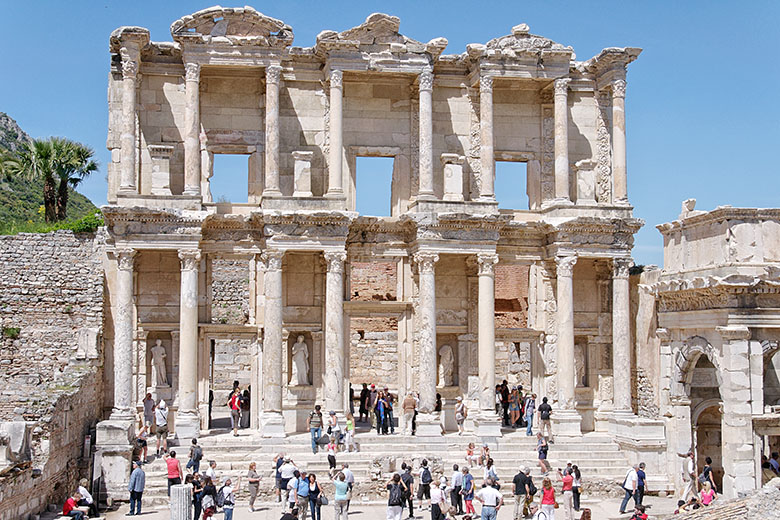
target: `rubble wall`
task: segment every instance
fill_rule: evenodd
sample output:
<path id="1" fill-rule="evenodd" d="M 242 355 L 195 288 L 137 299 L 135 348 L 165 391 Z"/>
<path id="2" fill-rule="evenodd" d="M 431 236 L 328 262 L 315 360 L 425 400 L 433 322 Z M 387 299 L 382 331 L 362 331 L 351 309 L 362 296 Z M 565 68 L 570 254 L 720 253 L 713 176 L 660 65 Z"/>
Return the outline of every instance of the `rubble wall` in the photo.
<path id="1" fill-rule="evenodd" d="M 212 292 L 211 309 L 211 323 L 243 324 L 248 322 L 249 314 L 249 260 L 214 259 L 211 268 L 211 288 Z"/>
<path id="2" fill-rule="evenodd" d="M 103 393 L 102 358 L 103 297 L 102 234 L 75 234 L 69 230 L 45 234 L 24 234 L 0 237 L 0 319 L 3 335 L 0 345 L 0 421 L 25 421 L 32 423 L 31 460 L 21 462 L 0 472 L 0 520 L 22 518 L 29 513 L 38 513 L 50 503 L 61 504 L 67 494 L 74 490 L 79 477 L 88 475 L 90 457 L 82 458 L 85 438 L 101 416 L 100 397 Z"/>

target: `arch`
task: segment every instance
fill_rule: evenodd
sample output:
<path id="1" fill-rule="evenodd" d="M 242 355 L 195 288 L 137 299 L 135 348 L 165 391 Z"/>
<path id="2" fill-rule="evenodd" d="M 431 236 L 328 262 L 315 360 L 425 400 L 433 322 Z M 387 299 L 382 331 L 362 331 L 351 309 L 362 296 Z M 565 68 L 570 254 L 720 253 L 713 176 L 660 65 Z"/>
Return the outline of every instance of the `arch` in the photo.
<path id="1" fill-rule="evenodd" d="M 682 342 L 682 347 L 675 353 L 675 374 L 674 385 L 675 395 L 682 396 L 687 396 L 690 392 L 690 386 L 693 374 L 693 370 L 701 355 L 705 355 L 716 369 L 716 374 L 719 391 L 722 386 L 722 380 L 718 353 L 708 340 L 701 336 L 696 335 L 688 338 Z"/>
<path id="2" fill-rule="evenodd" d="M 691 421 L 692 425 L 697 425 L 699 420 L 700 415 L 706 410 L 713 407 L 718 407 L 721 414 L 723 413 L 722 408 L 722 400 L 719 398 L 711 398 L 703 401 L 696 405 L 691 411 Z"/>

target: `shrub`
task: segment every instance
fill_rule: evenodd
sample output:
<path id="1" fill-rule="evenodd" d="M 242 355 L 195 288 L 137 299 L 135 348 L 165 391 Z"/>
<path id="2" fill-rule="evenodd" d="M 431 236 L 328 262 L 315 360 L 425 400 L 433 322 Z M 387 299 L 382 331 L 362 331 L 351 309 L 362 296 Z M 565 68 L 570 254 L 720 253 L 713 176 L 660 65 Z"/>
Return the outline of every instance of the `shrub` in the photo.
<path id="1" fill-rule="evenodd" d="M 18 327 L 3 327 L 2 332 L 2 337 L 9 339 L 16 339 L 19 337 L 21 329 Z"/>

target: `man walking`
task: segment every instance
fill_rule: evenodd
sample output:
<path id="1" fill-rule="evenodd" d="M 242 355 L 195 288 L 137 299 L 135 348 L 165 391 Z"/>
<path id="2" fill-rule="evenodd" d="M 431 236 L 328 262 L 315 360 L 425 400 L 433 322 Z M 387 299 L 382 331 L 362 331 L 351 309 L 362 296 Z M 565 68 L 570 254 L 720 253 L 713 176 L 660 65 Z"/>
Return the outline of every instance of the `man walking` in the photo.
<path id="1" fill-rule="evenodd" d="M 308 476 L 306 472 L 301 471 L 295 487 L 297 494 L 297 498 L 296 505 L 299 510 L 299 516 L 302 520 L 306 520 L 308 512 L 309 502 L 309 493 L 310 489 Z M 312 510 L 312 516 L 316 513 Z"/>
<path id="2" fill-rule="evenodd" d="M 685 460 L 683 462 L 683 466 L 682 470 L 683 474 L 683 480 L 685 483 L 685 487 L 681 499 L 682 500 L 687 502 L 689 494 L 692 494 L 696 498 L 696 484 L 697 478 L 696 474 L 695 457 L 693 451 L 689 451 L 686 456 Z"/>
<path id="3" fill-rule="evenodd" d="M 155 410 L 155 419 L 157 443 L 157 455 L 158 457 L 163 453 L 168 451 L 167 441 L 168 431 L 168 409 L 165 402 L 162 398 Z"/>
<path id="4" fill-rule="evenodd" d="M 509 406 L 509 393 L 510 395 L 509 386 L 507 380 L 503 380 L 501 386 L 501 404 L 503 411 L 503 422 L 504 426 L 510 426 L 509 421 L 510 423 L 508 410 Z"/>
<path id="5" fill-rule="evenodd" d="M 548 398 L 543 396 L 542 403 L 538 408 L 539 418 L 539 431 L 544 437 L 546 432 L 546 436 L 552 438 L 551 431 L 550 417 L 552 412 L 552 407 L 548 403 Z"/>
<path id="6" fill-rule="evenodd" d="M 416 405 L 416 401 L 412 392 L 409 392 L 402 404 L 404 423 L 404 435 L 412 435 L 412 426 Z"/>
<path id="7" fill-rule="evenodd" d="M 413 501 L 414 493 L 414 477 L 411 472 L 412 468 L 411 465 L 407 465 L 406 463 L 402 463 L 402 472 L 401 479 L 404 485 L 403 504 L 409 506 L 409 512 L 408 519 L 413 519 L 414 517 Z"/>
<path id="8" fill-rule="evenodd" d="M 532 436 L 533 434 L 532 428 L 536 405 L 536 394 L 529 394 L 526 398 L 524 405 L 525 415 L 525 419 L 527 423 L 526 434 L 528 436 Z"/>
<path id="9" fill-rule="evenodd" d="M 492 477 L 488 477 L 485 482 L 487 485 L 475 494 L 475 498 L 482 504 L 481 511 L 481 520 L 496 520 L 498 512 L 503 503 L 503 498 L 500 492 L 494 488 L 495 482 Z"/>
<path id="10" fill-rule="evenodd" d="M 452 487 L 450 495 L 452 508 L 456 511 L 456 514 L 460 515 L 464 514 L 463 509 L 463 504 L 461 492 L 463 483 L 463 475 L 457 464 L 453 464 L 453 473 L 451 477 L 451 481 Z"/>
<path id="11" fill-rule="evenodd" d="M 142 496 L 145 485 L 145 473 L 142 468 L 142 463 L 140 460 L 134 462 L 134 468 L 131 474 L 128 486 L 128 490 L 130 493 L 130 510 L 128 515 L 141 515 Z"/>
<path id="12" fill-rule="evenodd" d="M 316 405 L 314 411 L 310 413 L 309 417 L 307 420 L 307 426 L 311 433 L 311 443 L 312 451 L 315 455 L 318 451 L 318 442 L 322 432 L 323 418 L 320 405 Z"/>
<path id="13" fill-rule="evenodd" d="M 519 513 L 522 506 L 522 512 L 523 516 L 526 516 L 526 500 L 529 495 L 528 480 L 526 476 L 526 467 L 520 466 L 518 475 L 517 473 L 513 480 L 513 492 L 515 499 L 515 503 L 513 515 L 513 519 L 516 520 L 520 519 Z"/>
<path id="14" fill-rule="evenodd" d="M 362 383 L 362 389 L 360 394 L 359 413 L 359 422 L 367 422 L 368 416 L 370 394 L 367 383 Z"/>
<path id="15" fill-rule="evenodd" d="M 622 486 L 624 490 L 625 494 L 620 507 L 619 513 L 624 515 L 627 504 L 630 498 L 634 498 L 634 505 L 637 506 L 637 489 L 638 481 L 637 470 L 638 466 L 634 465 L 628 471 Z"/>

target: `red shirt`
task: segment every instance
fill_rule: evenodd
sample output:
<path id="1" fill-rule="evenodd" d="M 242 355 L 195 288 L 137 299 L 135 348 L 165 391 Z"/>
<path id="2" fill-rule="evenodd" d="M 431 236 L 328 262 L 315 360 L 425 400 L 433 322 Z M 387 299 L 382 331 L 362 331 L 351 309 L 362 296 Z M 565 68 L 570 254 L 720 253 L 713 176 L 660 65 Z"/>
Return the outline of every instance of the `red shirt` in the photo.
<path id="1" fill-rule="evenodd" d="M 178 459 L 170 457 L 166 460 L 168 476 L 168 478 L 180 478 Z"/>
<path id="2" fill-rule="evenodd" d="M 550 505 L 555 503 L 555 493 L 553 488 L 547 489 L 543 488 L 542 502 L 541 503 L 545 505 Z"/>
<path id="3" fill-rule="evenodd" d="M 71 511 L 77 507 L 77 504 L 75 500 L 71 497 L 66 500 L 63 506 L 63 515 L 68 515 Z"/>
<path id="4" fill-rule="evenodd" d="M 230 403 L 230 408 L 233 410 L 239 410 L 241 409 L 240 404 L 240 396 L 233 394 L 235 395 L 231 396 Z"/>
<path id="5" fill-rule="evenodd" d="M 572 491 L 573 476 L 570 474 L 566 475 L 562 478 L 562 491 Z"/>

